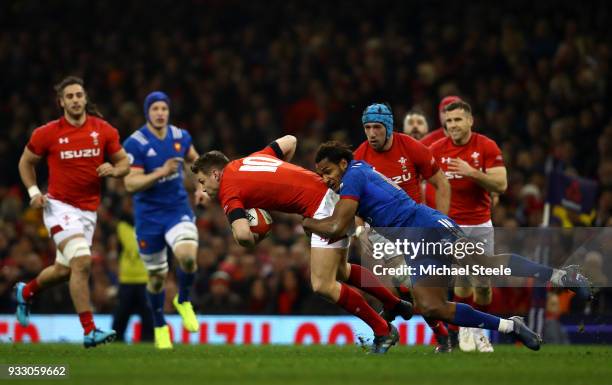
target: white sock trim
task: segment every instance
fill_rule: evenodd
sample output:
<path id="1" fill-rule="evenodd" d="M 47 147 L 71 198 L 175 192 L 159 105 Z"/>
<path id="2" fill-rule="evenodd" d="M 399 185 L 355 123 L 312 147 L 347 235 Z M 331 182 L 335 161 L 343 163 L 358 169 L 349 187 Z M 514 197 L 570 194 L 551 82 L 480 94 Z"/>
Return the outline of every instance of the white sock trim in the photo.
<path id="1" fill-rule="evenodd" d="M 511 320 L 501 318 L 500 321 L 498 328 L 498 331 L 502 333 L 507 334 L 513 332 L 514 328 L 514 322 Z"/>

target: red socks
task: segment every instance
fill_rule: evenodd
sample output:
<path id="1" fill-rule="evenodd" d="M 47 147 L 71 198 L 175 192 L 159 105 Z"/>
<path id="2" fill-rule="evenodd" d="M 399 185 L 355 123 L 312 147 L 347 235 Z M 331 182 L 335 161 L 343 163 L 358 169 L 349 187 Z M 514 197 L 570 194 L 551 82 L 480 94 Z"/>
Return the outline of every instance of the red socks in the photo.
<path id="1" fill-rule="evenodd" d="M 93 319 L 93 315 L 91 311 L 87 311 L 78 314 L 82 326 L 84 330 L 84 334 L 86 335 L 90 333 L 91 331 L 95 329 L 95 325 Z"/>
<path id="2" fill-rule="evenodd" d="M 347 285 L 341 282 L 341 290 L 339 299 L 337 303 L 340 306 L 348 312 L 358 317 L 368 324 L 373 330 L 375 335 L 385 335 L 389 333 L 389 328 L 386 321 L 370 306 L 359 292 Z"/>
<path id="3" fill-rule="evenodd" d="M 23 296 L 26 301 L 29 301 L 40 289 L 40 287 L 36 279 L 34 279 L 27 283 L 23 289 Z"/>
<path id="4" fill-rule="evenodd" d="M 385 310 L 393 309 L 401 300 L 393 294 L 390 290 L 383 286 L 379 279 L 370 271 L 357 264 L 351 264 L 350 274 L 347 283 L 359 288 L 370 294 L 382 302 Z"/>
<path id="5" fill-rule="evenodd" d="M 425 318 L 425 320 L 429 326 L 436 336 L 440 336 L 444 337 L 448 336 L 448 331 L 443 322 L 442 322 L 438 320 L 432 320 L 428 318 Z M 449 324 L 449 330 L 450 328 L 451 324 L 450 326 Z"/>

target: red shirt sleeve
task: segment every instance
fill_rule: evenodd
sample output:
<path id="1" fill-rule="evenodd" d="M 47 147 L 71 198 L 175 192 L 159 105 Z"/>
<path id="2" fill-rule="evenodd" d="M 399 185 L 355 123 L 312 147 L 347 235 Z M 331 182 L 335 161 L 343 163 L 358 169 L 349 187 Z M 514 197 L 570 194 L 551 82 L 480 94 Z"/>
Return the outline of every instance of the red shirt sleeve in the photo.
<path id="1" fill-rule="evenodd" d="M 484 163 L 485 169 L 497 167 L 503 167 L 504 165 L 503 157 L 502 153 L 500 149 L 494 141 L 489 139 L 485 142 Z"/>
<path id="2" fill-rule="evenodd" d="M 219 196 L 219 200 L 225 214 L 228 215 L 233 211 L 237 209 L 245 209 L 244 205 L 240 197 L 239 190 L 230 180 L 225 179 L 229 175 L 224 175 L 224 179 L 220 187 Z"/>
<path id="3" fill-rule="evenodd" d="M 39 156 L 45 156 L 48 150 L 50 143 L 48 139 L 47 130 L 45 130 L 45 126 L 41 126 L 33 131 L 32 135 L 28 143 L 27 142 L 27 147 L 30 151 Z"/>
<path id="4" fill-rule="evenodd" d="M 354 151 L 353 156 L 355 160 L 363 160 L 364 158 L 366 146 L 369 144 L 366 142 L 364 142 Z"/>
<path id="5" fill-rule="evenodd" d="M 105 124 L 107 134 L 107 138 L 105 150 L 106 154 L 110 155 L 114 154 L 122 149 L 120 142 L 119 135 L 117 129 L 109 124 Z"/>
<path id="6" fill-rule="evenodd" d="M 439 167 L 432 154 L 431 150 L 421 143 L 415 140 L 410 144 L 412 144 L 410 150 L 411 158 L 415 165 L 415 167 L 420 175 L 422 175 L 424 179 L 428 179 L 438 172 Z"/>

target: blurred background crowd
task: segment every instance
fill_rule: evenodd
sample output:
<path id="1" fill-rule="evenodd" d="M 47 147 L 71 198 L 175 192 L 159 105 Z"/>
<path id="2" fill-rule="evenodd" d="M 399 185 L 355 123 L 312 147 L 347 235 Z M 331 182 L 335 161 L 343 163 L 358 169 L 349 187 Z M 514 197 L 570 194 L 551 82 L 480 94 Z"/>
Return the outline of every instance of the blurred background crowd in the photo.
<path id="1" fill-rule="evenodd" d="M 425 112 L 431 131 L 439 126 L 437 106 L 442 96 L 459 95 L 473 106 L 476 130 L 494 139 L 503 151 L 510 185 L 493 212 L 494 225 L 511 228 L 540 225 L 546 192 L 545 163 L 551 156 L 563 164 L 567 173 L 595 179 L 599 184 L 598 205 L 591 222 L 595 226 L 612 226 L 612 89 L 610 73 L 612 32 L 609 27 L 610 13 L 606 2 L 538 2 L 514 1 L 507 4 L 445 2 L 355 1 L 278 1 L 257 2 L 202 0 L 175 2 L 165 0 L 149 6 L 134 0 L 118 2 L 83 2 L 75 1 L 50 2 L 41 7 L 38 1 L 2 1 L 0 5 L 0 63 L 2 91 L 0 98 L 0 154 L 3 164 L 0 183 L 0 313 L 12 312 L 11 287 L 18 280 L 29 280 L 54 259 L 54 248 L 44 229 L 40 213 L 30 209 L 17 172 L 17 162 L 33 128 L 60 116 L 52 86 L 69 73 L 84 77 L 90 98 L 125 138 L 144 123 L 142 100 L 151 90 L 164 90 L 172 97 L 171 123 L 189 130 L 199 153 L 219 148 L 231 158 L 247 155 L 286 133 L 296 135 L 299 141 L 295 162 L 312 169 L 315 147 L 329 137 L 358 144 L 365 139 L 360 121 L 362 108 L 374 101 L 388 101 L 394 109 L 397 130 L 406 111 L 417 108 Z M 235 245 L 220 207 L 197 209 L 200 244 L 193 305 L 199 313 L 300 314 L 333 314 L 339 310 L 311 294 L 308 278 L 308 242 L 301 231 L 299 218 L 277 215 L 273 235 L 251 252 Z M 120 218 L 129 218 L 131 209 L 129 197 L 119 180 L 106 179 L 93 248 L 92 298 L 97 312 L 112 312 L 116 301 L 120 247 L 115 226 Z M 66 286 L 44 292 L 34 305 L 33 312 L 73 312 Z M 530 298 L 525 289 L 508 290 L 506 305 L 494 309 L 499 313 L 528 311 Z M 569 312 L 571 300 L 551 294 L 551 312 Z M 594 270 L 610 269 L 610 261 L 599 254 L 591 257 Z M 45 167 L 40 168 L 39 185 L 46 177 Z M 174 295 L 171 281 L 166 299 Z M 612 308 L 602 305 L 601 311 L 612 312 Z"/>

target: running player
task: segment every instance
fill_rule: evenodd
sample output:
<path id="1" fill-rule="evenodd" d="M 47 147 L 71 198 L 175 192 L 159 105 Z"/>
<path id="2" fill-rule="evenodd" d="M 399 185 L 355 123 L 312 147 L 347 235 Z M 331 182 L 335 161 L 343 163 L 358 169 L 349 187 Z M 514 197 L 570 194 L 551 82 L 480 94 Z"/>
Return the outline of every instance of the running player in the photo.
<path id="1" fill-rule="evenodd" d="M 178 293 L 173 300 L 173 305 L 181 316 L 185 329 L 190 332 L 197 332 L 200 328 L 189 298 L 197 267 L 195 259 L 198 245 L 198 232 L 196 227 L 194 214 L 190 206 L 183 180 L 183 162 L 192 163 L 197 159 L 198 155 L 192 144 L 191 137 L 187 131 L 169 124 L 170 110 L 170 99 L 165 93 L 157 91 L 149 94 L 144 103 L 145 125 L 135 132 L 125 141 L 124 146 L 130 159 L 130 172 L 125 179 L 125 185 L 128 192 L 134 193 L 135 223 L 140 255 L 144 262 L 148 272 L 147 296 L 153 313 L 155 347 L 159 349 L 172 349 L 172 343 L 169 330 L 162 311 L 165 300 L 165 281 L 168 271 L 167 245 L 169 246 L 178 263 L 176 269 L 178 284 Z M 196 204 L 201 196 L 202 192 L 196 192 Z"/>
<path id="2" fill-rule="evenodd" d="M 451 219 L 437 211 L 414 201 L 397 185 L 374 170 L 366 162 L 353 160 L 353 155 L 349 147 L 337 142 L 328 142 L 321 145 L 315 157 L 317 170 L 329 187 L 341 195 L 332 215 L 323 219 L 306 217 L 303 221 L 304 228 L 323 237 L 334 238 L 344 234 L 354 221 L 356 215 L 363 218 L 389 239 L 398 239 L 409 227 L 420 232 L 417 239 L 421 239 L 421 235 L 429 241 L 454 243 L 467 237 Z M 422 273 L 414 278 L 412 293 L 424 316 L 467 327 L 477 327 L 512 334 L 532 350 L 538 350 L 542 339 L 527 327 L 519 316 L 504 319 L 479 311 L 466 304 L 449 302 L 447 298 L 447 278 Z M 577 267 L 573 266 L 562 269 L 555 269 L 535 263 L 519 255 L 511 254 L 486 257 L 496 265 L 508 266 L 515 276 L 531 277 L 545 281 L 551 281 L 553 285 L 570 288 L 588 288 L 588 281 L 577 272 Z M 409 260 L 419 272 L 421 266 L 450 267 L 451 260 L 442 255 L 434 254 L 423 254 Z"/>
<path id="3" fill-rule="evenodd" d="M 84 331 L 84 347 L 89 348 L 114 340 L 116 336 L 115 330 L 102 331 L 95 326 L 90 303 L 89 280 L 91 265 L 91 253 L 90 248 L 96 224 L 96 211 L 100 201 L 101 177 L 121 178 L 129 172 L 128 158 L 120 143 L 117 130 L 103 119 L 93 104 L 88 99 L 82 79 L 70 76 L 61 81 L 55 88 L 59 105 L 63 111 L 63 117 L 35 129 L 23 153 L 19 163 L 20 176 L 30 196 L 30 206 L 43 209 L 44 222 L 57 247 L 55 263 L 42 271 L 37 277 L 26 284 L 22 282 L 16 283 L 15 290 L 17 302 L 17 318 L 20 324 L 26 327 L 29 323 L 29 304 L 37 293 L 46 288 L 64 281 L 69 281 L 70 294 Z M 49 171 L 48 194 L 43 194 L 37 185 L 35 166 L 46 156 Z M 106 156 L 111 163 L 105 161 Z"/>
<path id="4" fill-rule="evenodd" d="M 450 197 L 450 186 L 445 176 L 440 170 L 429 149 L 410 136 L 393 131 L 394 126 L 393 113 L 388 105 L 376 103 L 367 107 L 362 114 L 362 123 L 367 139 L 354 151 L 354 159 L 367 161 L 379 172 L 395 182 L 416 202 L 421 202 L 421 179 L 428 180 L 436 189 L 436 200 L 441 212 L 447 213 Z M 426 319 L 427 322 L 434 332 L 437 341 L 436 352 L 447 352 L 451 350 L 448 340 L 448 333 L 444 324 L 436 320 Z M 360 241 L 365 247 L 365 252 L 369 254 L 372 243 L 384 241 L 380 235 L 365 227 L 363 231 L 358 231 Z M 392 253 L 384 255 L 385 263 L 392 267 L 405 263 L 402 256 L 397 256 Z M 395 281 L 406 279 L 403 277 L 395 277 Z M 362 220 L 358 219 L 358 224 L 363 224 Z M 407 121 L 411 115 L 407 115 Z"/>
<path id="5" fill-rule="evenodd" d="M 246 157 L 230 162 L 220 151 L 211 151 L 200 157 L 192 167 L 204 189 L 211 197 L 219 200 L 230 222 L 235 239 L 241 246 L 251 247 L 260 240 L 251 231 L 244 210 L 250 208 L 259 208 L 299 214 L 305 217 L 324 218 L 330 215 L 338 198 L 337 194 L 327 188 L 319 176 L 312 172 L 287 162 L 292 158 L 296 147 L 296 138 L 289 135 L 278 139 L 262 150 Z M 379 299 L 387 311 L 408 319 L 413 315 L 411 303 L 400 300 L 384 287 L 372 273 L 358 265 L 346 262 L 349 243 L 346 232 L 340 236 L 327 239 L 313 234 L 311 240 L 311 281 L 314 292 L 337 304 L 348 312 L 360 318 L 371 327 L 375 335 L 372 353 L 384 353 L 397 342 L 399 337 L 397 329 L 381 317 L 352 286 L 360 288 Z"/>
<path id="6" fill-rule="evenodd" d="M 434 143 L 430 148 L 450 182 L 452 193 L 449 216 L 459 225 L 468 236 L 479 237 L 485 240 L 488 254 L 493 255 L 494 241 L 493 226 L 491 220 L 491 193 L 501 194 L 507 189 L 507 174 L 501 151 L 494 141 L 483 135 L 472 131 L 473 119 L 470 105 L 462 100 L 444 106 L 444 123 L 448 136 Z M 485 312 L 492 301 L 492 290 L 489 280 L 473 282 L 477 286 L 472 290 L 472 283 L 460 278 L 455 285 L 455 300 L 469 303 L 473 296 L 474 307 L 479 310 Z M 494 349 L 482 329 L 473 329 L 461 328 L 459 332 L 459 347 L 465 351 L 493 352 Z"/>

